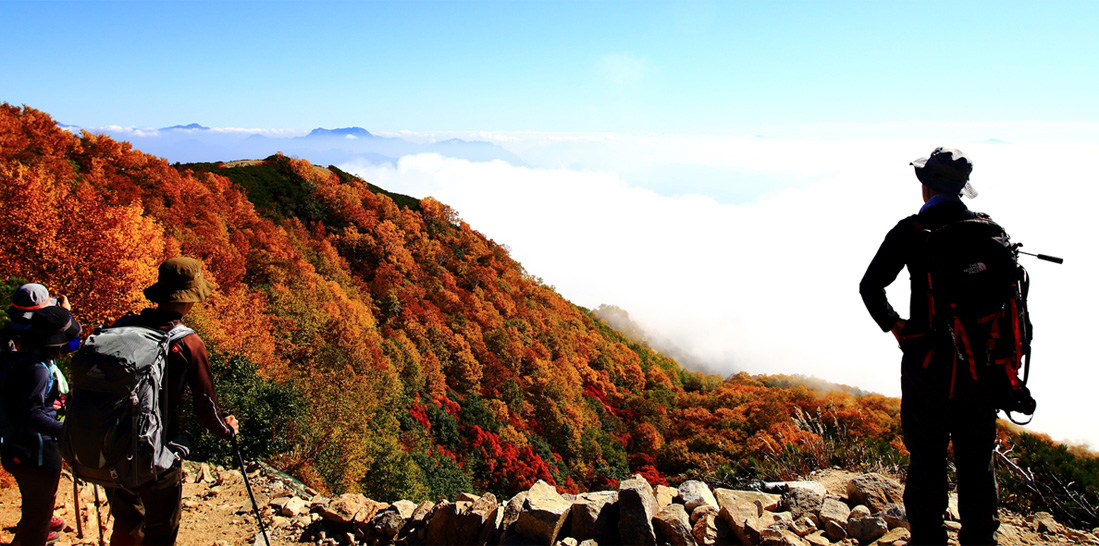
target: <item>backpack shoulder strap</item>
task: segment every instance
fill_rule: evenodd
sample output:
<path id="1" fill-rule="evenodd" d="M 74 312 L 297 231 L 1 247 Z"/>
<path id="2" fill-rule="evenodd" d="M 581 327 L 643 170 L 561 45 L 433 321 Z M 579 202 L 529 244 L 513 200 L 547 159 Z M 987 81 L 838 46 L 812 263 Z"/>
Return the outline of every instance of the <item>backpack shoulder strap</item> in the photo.
<path id="1" fill-rule="evenodd" d="M 177 323 L 172 329 L 168 331 L 169 337 L 169 346 L 174 345 L 186 337 L 195 333 L 194 330 L 182 323 Z"/>

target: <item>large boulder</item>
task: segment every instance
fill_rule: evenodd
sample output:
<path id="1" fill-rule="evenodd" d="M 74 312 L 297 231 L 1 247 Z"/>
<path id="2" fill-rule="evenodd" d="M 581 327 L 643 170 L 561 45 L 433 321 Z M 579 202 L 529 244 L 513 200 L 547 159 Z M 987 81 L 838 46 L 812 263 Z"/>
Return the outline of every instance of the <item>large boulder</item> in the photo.
<path id="1" fill-rule="evenodd" d="M 345 494 L 318 507 L 318 512 L 326 521 L 340 525 L 345 525 L 352 524 L 356 519 L 356 517 L 366 505 L 368 500 L 364 495 L 358 494 Z"/>
<path id="2" fill-rule="evenodd" d="M 891 504 L 903 503 L 903 486 L 896 480 L 877 473 L 866 473 L 853 478 L 848 484 L 848 497 L 851 504 L 863 504 L 870 508 L 871 513 L 878 513 Z"/>
<path id="3" fill-rule="evenodd" d="M 734 537 L 742 544 L 755 544 L 761 541 L 761 530 L 767 526 L 759 519 L 763 511 L 757 501 L 752 503 L 742 502 L 735 504 L 723 503 L 721 508 L 720 515 L 732 530 Z M 721 500 L 719 495 L 719 504 Z"/>
<path id="4" fill-rule="evenodd" d="M 418 507 L 417 504 L 407 500 L 398 500 L 390 505 L 384 510 L 387 512 L 395 512 L 407 519 L 412 517 Z"/>
<path id="5" fill-rule="evenodd" d="M 773 511 L 777 510 L 782 497 L 781 495 L 754 491 L 747 491 L 733 490 L 718 488 L 713 492 L 718 504 L 718 508 L 720 509 L 742 503 L 746 503 L 750 504 L 758 500 L 761 504 L 764 510 Z"/>
<path id="6" fill-rule="evenodd" d="M 657 510 L 659 511 L 672 504 L 679 495 L 678 490 L 665 485 L 658 485 L 653 488 L 654 494 L 657 501 Z"/>
<path id="7" fill-rule="evenodd" d="M 405 500 L 400 500 L 377 512 L 372 519 L 370 525 L 374 531 L 383 536 L 391 539 L 399 534 L 402 530 L 407 522 L 412 516 L 417 506 L 412 502 Z"/>
<path id="8" fill-rule="evenodd" d="M 269 505 L 279 514 L 286 517 L 295 517 L 309 512 L 309 508 L 306 502 L 302 499 L 296 496 L 284 497 L 273 500 Z"/>
<path id="9" fill-rule="evenodd" d="M 521 491 L 510 499 L 506 505 L 504 511 L 503 526 L 508 527 L 513 526 L 517 521 L 521 513 L 528 494 L 528 491 Z"/>
<path id="10" fill-rule="evenodd" d="M 511 498 L 504 507 L 499 517 L 498 527 L 500 534 L 500 544 L 505 544 L 509 545 L 529 542 L 529 540 L 523 537 L 515 531 L 515 526 L 522 511 L 528 492 L 526 491 L 521 491 Z"/>
<path id="11" fill-rule="evenodd" d="M 390 511 L 381 511 L 371 520 L 371 526 L 375 532 L 384 537 L 391 539 L 399 534 L 405 525 L 406 519 L 401 517 L 398 512 Z"/>
<path id="12" fill-rule="evenodd" d="M 569 513 L 571 506 L 556 490 L 556 488 L 539 479 L 528 491 L 514 529 L 521 535 L 540 544 L 554 544 L 561 529 Z"/>
<path id="13" fill-rule="evenodd" d="M 434 509 L 435 503 L 431 501 L 425 501 L 417 505 L 410 517 L 411 521 L 415 523 L 421 523 L 425 521 L 427 517 L 432 511 Z"/>
<path id="14" fill-rule="evenodd" d="M 571 527 L 570 535 L 580 541 L 592 539 L 601 544 L 616 544 L 621 542 L 618 529 L 619 512 L 618 507 L 618 493 L 614 491 L 601 491 L 603 492 L 582 493 L 574 499 L 570 513 Z"/>
<path id="15" fill-rule="evenodd" d="M 660 535 L 665 543 L 675 546 L 696 546 L 693 530 L 686 510 L 682 504 L 671 504 L 657 513 L 653 520 Z"/>
<path id="16" fill-rule="evenodd" d="M 717 509 L 707 504 L 703 504 L 691 512 L 691 520 L 693 524 L 692 534 L 697 544 L 704 546 L 712 546 L 716 544 L 720 538 L 718 524 L 721 520 Z"/>
<path id="17" fill-rule="evenodd" d="M 488 492 L 484 496 L 475 498 L 466 510 L 457 515 L 457 531 L 459 537 L 473 537 L 472 542 L 483 543 L 482 539 L 495 534 L 495 526 L 497 513 L 499 506 L 493 494 Z"/>
<path id="18" fill-rule="evenodd" d="M 402 532 L 404 536 L 412 536 L 422 541 L 426 534 L 427 520 L 434 509 L 435 503 L 430 501 L 425 501 L 416 506 L 414 510 L 404 525 Z"/>
<path id="19" fill-rule="evenodd" d="M 369 527 L 369 523 L 377 512 L 383 509 L 388 508 L 389 504 L 366 499 L 363 504 L 353 517 L 353 523 L 356 528 L 365 530 Z"/>
<path id="20" fill-rule="evenodd" d="M 457 502 L 451 502 L 444 500 L 436 504 L 429 515 L 425 538 L 425 544 L 469 544 L 476 537 L 460 536 L 458 529 L 458 515 L 463 512 L 471 504 L 467 501 Z"/>
<path id="21" fill-rule="evenodd" d="M 689 480 L 682 483 L 678 489 L 679 496 L 682 500 L 685 507 L 688 512 L 692 513 L 695 509 L 703 504 L 718 508 L 718 503 L 716 498 L 711 490 L 704 482 L 697 480 Z"/>
<path id="22" fill-rule="evenodd" d="M 657 502 L 651 485 L 639 475 L 620 483 L 618 495 L 619 515 L 618 528 L 623 544 L 638 546 L 648 546 L 656 544 L 655 531 L 652 524 L 652 518 L 657 514 Z"/>
<path id="23" fill-rule="evenodd" d="M 845 503 L 839 500 L 832 498 L 826 498 L 823 502 L 818 515 L 821 524 L 821 528 L 832 540 L 844 540 L 847 536 L 847 523 L 851 513 L 850 507 Z"/>
<path id="24" fill-rule="evenodd" d="M 806 514 L 815 513 L 820 510 L 824 501 L 824 489 L 822 485 L 818 488 L 808 487 L 802 487 L 790 488 L 783 498 L 781 505 L 796 519 Z"/>
<path id="25" fill-rule="evenodd" d="M 853 518 L 848 521 L 848 536 L 857 540 L 862 544 L 866 544 L 874 541 L 886 535 L 889 530 L 887 525 L 884 519 L 876 516 Z"/>

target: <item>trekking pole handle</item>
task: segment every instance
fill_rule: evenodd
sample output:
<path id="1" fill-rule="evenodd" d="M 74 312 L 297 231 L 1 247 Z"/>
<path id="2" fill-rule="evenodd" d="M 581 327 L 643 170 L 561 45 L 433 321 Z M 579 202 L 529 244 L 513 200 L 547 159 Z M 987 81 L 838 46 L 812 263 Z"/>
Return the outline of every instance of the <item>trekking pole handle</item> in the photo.
<path id="1" fill-rule="evenodd" d="M 1059 264 L 1063 264 L 1064 261 L 1063 258 L 1042 254 L 1037 254 L 1026 252 L 1020 250 L 1019 253 L 1035 257 L 1039 259 Z"/>

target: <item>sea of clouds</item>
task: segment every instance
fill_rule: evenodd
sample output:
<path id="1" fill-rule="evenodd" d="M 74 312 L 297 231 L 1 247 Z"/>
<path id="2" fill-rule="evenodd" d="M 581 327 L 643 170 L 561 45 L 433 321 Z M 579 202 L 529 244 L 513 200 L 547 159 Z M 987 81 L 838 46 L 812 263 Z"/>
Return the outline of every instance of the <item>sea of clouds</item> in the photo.
<path id="1" fill-rule="evenodd" d="M 339 166 L 389 190 L 418 197 L 432 196 L 454 208 L 474 229 L 507 246 L 527 270 L 576 304 L 592 308 L 604 303 L 622 307 L 649 332 L 662 336 L 710 363 L 711 371 L 725 375 L 733 372 L 802 374 L 899 397 L 899 351 L 891 335 L 881 332 L 867 314 L 858 292 L 858 282 L 888 229 L 921 206 L 920 188 L 908 163 L 939 145 L 961 148 L 976 164 L 971 180 L 980 194 L 970 207 L 992 214 L 1026 250 L 1066 257 L 1064 266 L 1023 257 L 1033 280 L 1030 301 L 1036 330 L 1031 388 L 1040 405 L 1030 428 L 1060 440 L 1099 446 L 1099 427 L 1089 406 L 1099 381 L 1090 330 L 1099 302 L 1090 280 L 1097 273 L 1091 222 L 1098 189 L 1092 167 L 1099 145 L 1085 142 L 1015 142 L 965 138 L 946 143 L 925 138 L 817 138 L 801 135 L 771 138 L 683 135 L 649 136 L 485 133 L 474 135 L 514 151 L 531 166 L 515 166 L 504 161 L 474 162 L 431 154 L 410 155 L 385 165 L 357 159 Z M 907 270 L 889 289 L 890 301 L 906 317 L 908 303 Z M 1019 126 L 996 132 L 1022 136 Z M 1093 128 L 1074 127 L 1078 134 L 1095 135 Z"/>

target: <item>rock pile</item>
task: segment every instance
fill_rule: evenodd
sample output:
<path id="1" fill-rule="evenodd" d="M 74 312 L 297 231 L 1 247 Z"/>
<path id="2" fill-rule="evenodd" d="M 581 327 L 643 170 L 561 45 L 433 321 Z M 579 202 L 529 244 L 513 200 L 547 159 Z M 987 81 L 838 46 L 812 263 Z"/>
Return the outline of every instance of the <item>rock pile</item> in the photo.
<path id="1" fill-rule="evenodd" d="M 814 545 L 903 545 L 909 536 L 900 497 L 902 490 L 899 482 L 873 473 L 851 479 L 844 494 L 829 493 L 821 483 L 808 481 L 767 484 L 772 493 L 710 488 L 701 481 L 686 481 L 677 489 L 661 485 L 654 487 L 638 475 L 621 483 L 618 490 L 563 495 L 542 480 L 505 502 L 488 493 L 481 497 L 465 493 L 452 501 L 414 503 L 404 500 L 390 504 L 373 501 L 360 494 L 347 494 L 329 499 L 315 494 L 306 499 L 286 488 L 266 504 L 270 527 L 284 535 L 300 533 L 298 540 L 325 545 L 350 544 L 387 545 L 475 544 L 593 546 L 612 544 L 694 546 L 733 544 Z"/>
<path id="2" fill-rule="evenodd" d="M 618 490 L 563 495 L 542 480 L 505 502 L 488 493 L 482 496 L 463 494 L 452 501 L 414 503 L 403 499 L 392 504 L 374 501 L 356 493 L 326 498 L 267 467 L 249 470 L 273 542 L 309 542 L 322 546 L 351 544 L 386 545 L 544 545 L 567 546 L 645 545 L 700 546 L 743 544 L 788 545 L 903 546 L 910 536 L 901 497 L 904 489 L 898 481 L 878 474 L 851 475 L 840 482 L 801 481 L 763 484 L 762 491 L 712 489 L 700 481 L 688 481 L 675 488 L 659 485 L 653 487 L 639 475 L 620 483 Z M 1068 533 L 1045 514 L 1029 529 L 1018 529 L 1018 544 L 1032 543 L 1021 535 L 1031 531 L 1047 535 Z M 193 479 L 229 483 L 242 479 L 238 472 L 224 471 L 216 478 L 216 469 L 191 472 Z M 1099 544 L 1091 533 L 1072 532 L 1075 541 Z M 951 527 L 958 530 L 956 504 L 951 502 Z"/>

